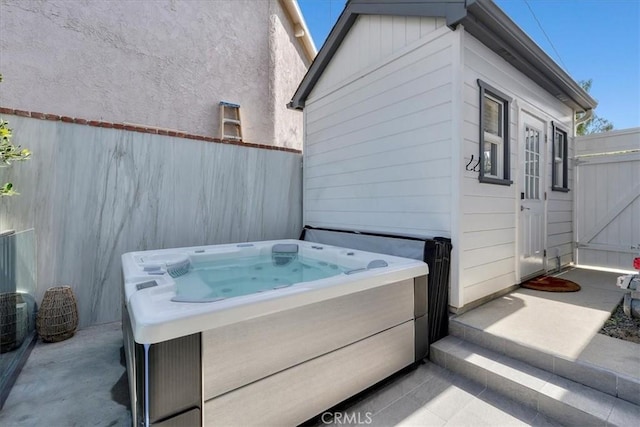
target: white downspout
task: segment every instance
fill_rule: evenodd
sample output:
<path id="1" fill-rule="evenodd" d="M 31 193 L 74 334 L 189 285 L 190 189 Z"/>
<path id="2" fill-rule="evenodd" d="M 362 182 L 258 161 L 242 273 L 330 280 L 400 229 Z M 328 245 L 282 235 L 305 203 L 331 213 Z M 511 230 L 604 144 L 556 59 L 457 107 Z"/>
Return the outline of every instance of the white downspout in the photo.
<path id="1" fill-rule="evenodd" d="M 311 64 L 317 53 L 316 47 L 310 33 L 298 4 L 297 0 L 279 0 L 281 4 L 289 16 L 294 29 L 294 36 L 299 39 L 309 62 Z"/>
<path id="2" fill-rule="evenodd" d="M 577 239 L 578 221 L 576 196 L 573 196 L 573 239 L 573 263 L 576 264 L 578 263 Z M 586 114 L 579 119 L 576 118 L 576 114 L 574 114 L 573 140 L 574 142 L 574 159 L 577 159 L 577 155 L 576 139 L 576 132 L 579 125 L 589 120 L 593 117 L 593 109 L 589 109 L 583 112 Z M 574 181 L 576 187 L 578 184 L 578 178 L 577 167 L 573 167 Z M 558 253 L 558 271 L 561 267 L 561 259 Z"/>
<path id="3" fill-rule="evenodd" d="M 593 109 L 588 109 L 587 111 L 586 109 L 584 116 L 579 119 L 578 118 L 575 123 L 576 129 L 580 124 L 584 123 L 589 120 L 593 117 Z"/>

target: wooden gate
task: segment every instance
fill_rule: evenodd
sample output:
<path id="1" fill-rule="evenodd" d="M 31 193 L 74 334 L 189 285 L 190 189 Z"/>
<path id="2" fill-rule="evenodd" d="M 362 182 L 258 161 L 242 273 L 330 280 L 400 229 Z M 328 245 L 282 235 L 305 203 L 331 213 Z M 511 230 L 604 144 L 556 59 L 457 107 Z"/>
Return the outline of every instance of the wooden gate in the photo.
<path id="1" fill-rule="evenodd" d="M 576 260 L 577 264 L 628 270 L 633 270 L 632 262 L 634 257 L 640 255 L 640 128 L 635 128 L 580 137 L 576 137 L 576 183 L 575 212 Z"/>

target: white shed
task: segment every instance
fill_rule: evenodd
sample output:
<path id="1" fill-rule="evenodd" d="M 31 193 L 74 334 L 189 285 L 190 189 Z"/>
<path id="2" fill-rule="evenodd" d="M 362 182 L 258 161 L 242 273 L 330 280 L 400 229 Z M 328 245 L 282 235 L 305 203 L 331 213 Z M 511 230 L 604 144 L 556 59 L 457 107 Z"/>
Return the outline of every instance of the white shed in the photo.
<path id="1" fill-rule="evenodd" d="M 453 311 L 463 311 L 507 290 L 526 279 L 573 261 L 573 142 L 576 112 L 590 113 L 597 103 L 490 0 L 350 0 L 290 103 L 290 108 L 305 110 L 303 223 L 314 226 L 429 237 L 440 236 L 452 238 L 450 305 Z"/>

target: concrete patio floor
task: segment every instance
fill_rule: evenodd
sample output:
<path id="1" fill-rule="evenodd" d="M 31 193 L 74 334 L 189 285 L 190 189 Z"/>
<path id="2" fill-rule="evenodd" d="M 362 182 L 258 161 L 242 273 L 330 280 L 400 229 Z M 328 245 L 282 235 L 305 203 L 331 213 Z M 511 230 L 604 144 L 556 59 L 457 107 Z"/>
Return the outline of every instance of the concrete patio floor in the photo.
<path id="1" fill-rule="evenodd" d="M 489 333 L 501 340 L 503 347 L 507 343 L 519 344 L 549 354 L 548 366 L 540 366 L 549 371 L 553 371 L 553 360 L 552 356 L 556 355 L 568 360 L 576 360 L 599 366 L 607 370 L 640 379 L 640 345 L 598 334 L 599 330 L 620 302 L 625 291 L 615 286 L 616 278 L 621 274 L 578 268 L 573 268 L 556 275 L 580 284 L 582 288 L 579 292 L 567 293 L 543 292 L 522 288 L 516 290 L 457 317 L 450 327 L 455 328 L 457 323 L 469 326 Z"/>
<path id="2" fill-rule="evenodd" d="M 0 413 L 0 426 L 130 426 L 127 381 L 120 353 L 122 342 L 120 322 L 80 330 L 72 339 L 54 345 L 38 342 Z M 564 277 L 582 284 L 583 288 L 579 293 L 563 294 L 540 293 L 522 288 L 457 317 L 457 321 L 490 331 L 504 341 L 513 340 L 567 357 L 584 359 L 631 376 L 640 376 L 640 346 L 599 335 L 597 331 L 621 298 L 623 292 L 614 286 L 615 274 L 575 269 L 563 273 Z M 433 426 L 449 425 L 453 426 L 560 425 L 529 407 L 515 402 L 457 374 L 428 362 L 415 369 L 402 372 L 331 410 L 332 414 L 310 420 L 306 425 L 353 425 L 358 421 L 377 426 L 408 425 Z"/>
<path id="3" fill-rule="evenodd" d="M 0 413 L 0 425 L 6 427 L 45 426 L 56 427 L 79 426 L 130 426 L 129 398 L 128 385 L 124 367 L 121 363 L 120 349 L 122 345 L 122 335 L 120 322 L 80 329 L 71 339 L 57 343 L 45 343 L 38 341 L 10 393 Z"/>

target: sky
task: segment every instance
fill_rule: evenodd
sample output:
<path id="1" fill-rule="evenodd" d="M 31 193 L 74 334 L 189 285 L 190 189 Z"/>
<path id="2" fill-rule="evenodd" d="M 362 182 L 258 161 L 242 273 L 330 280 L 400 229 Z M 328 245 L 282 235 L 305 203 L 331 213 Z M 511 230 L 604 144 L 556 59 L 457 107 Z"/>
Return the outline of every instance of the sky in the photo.
<path id="1" fill-rule="evenodd" d="M 577 81 L 594 79 L 590 94 L 599 102 L 595 114 L 612 122 L 615 130 L 640 126 L 640 0 L 494 0 L 497 5 L 536 42 L 539 46 Z M 318 51 L 345 6 L 346 0 L 298 0 L 301 9 Z"/>

